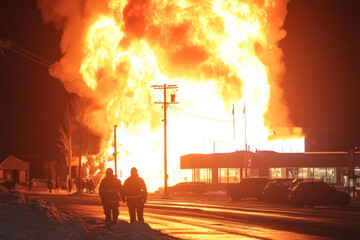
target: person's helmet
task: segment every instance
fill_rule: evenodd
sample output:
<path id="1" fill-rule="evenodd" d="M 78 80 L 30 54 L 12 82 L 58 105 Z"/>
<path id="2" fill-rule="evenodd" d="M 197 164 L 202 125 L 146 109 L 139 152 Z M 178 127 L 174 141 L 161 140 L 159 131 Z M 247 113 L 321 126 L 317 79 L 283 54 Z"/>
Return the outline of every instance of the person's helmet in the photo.
<path id="1" fill-rule="evenodd" d="M 132 168 L 131 169 L 131 173 L 137 173 L 139 171 L 134 167 Z"/>
<path id="2" fill-rule="evenodd" d="M 108 168 L 106 171 L 106 176 L 113 176 L 113 169 L 112 168 Z"/>

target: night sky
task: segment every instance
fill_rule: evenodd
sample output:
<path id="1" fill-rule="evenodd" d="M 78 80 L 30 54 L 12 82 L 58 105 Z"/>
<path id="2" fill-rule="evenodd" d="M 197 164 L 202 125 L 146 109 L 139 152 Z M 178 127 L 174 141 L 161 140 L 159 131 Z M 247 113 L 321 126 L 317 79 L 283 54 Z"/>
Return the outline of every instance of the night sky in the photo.
<path id="1" fill-rule="evenodd" d="M 1 0 L 0 5 L 0 39 L 11 40 L 31 53 L 21 55 L 5 49 L 0 56 L 0 112 L 1 116 L 0 139 L 0 156 L 2 160 L 11 154 L 23 160 L 31 162 L 32 166 L 38 167 L 42 169 L 41 162 L 47 159 L 54 159 L 59 157 L 58 149 L 56 145 L 57 127 L 61 120 L 65 106 L 70 96 L 63 87 L 60 81 L 49 76 L 47 67 L 22 55 L 35 57 L 40 56 L 41 61 L 54 62 L 61 57 L 59 46 L 61 34 L 50 25 L 43 24 L 40 12 L 36 7 L 36 1 L 20 0 Z"/>
<path id="2" fill-rule="evenodd" d="M 286 99 L 291 113 L 291 117 L 296 125 L 304 128 L 305 132 L 308 136 L 306 151 L 330 151 L 343 150 L 347 151 L 354 146 L 360 146 L 360 96 L 359 91 L 360 81 L 360 1 L 352 0 L 298 0 L 291 1 L 288 7 L 288 14 L 284 26 L 288 33 L 286 37 L 280 44 L 285 54 L 286 74 L 282 85 L 284 90 Z"/>
<path id="3" fill-rule="evenodd" d="M 360 103 L 359 99 L 360 51 L 360 1 L 332 0 L 292 0 L 288 6 L 288 12 L 284 27 L 287 32 L 286 38 L 281 41 L 280 45 L 284 52 L 286 71 L 282 84 L 292 119 L 296 126 L 303 127 L 308 137 L 306 151 L 348 151 L 351 147 L 360 145 Z M 69 100 L 70 96 L 63 87 L 59 80 L 50 77 L 45 63 L 53 63 L 61 57 L 59 46 L 61 33 L 48 24 L 42 22 L 40 11 L 36 7 L 36 0 L 1 0 L 0 5 L 0 38 L 10 40 L 25 48 L 29 52 L 20 54 L 7 50 L 0 54 L 0 112 L 1 116 L 0 139 L 0 158 L 3 159 L 10 154 L 31 162 L 41 162 L 41 160 L 59 157 L 56 142 L 57 131 L 56 126 L 60 123 L 65 106 Z M 28 59 L 27 55 L 40 58 L 40 62 Z"/>

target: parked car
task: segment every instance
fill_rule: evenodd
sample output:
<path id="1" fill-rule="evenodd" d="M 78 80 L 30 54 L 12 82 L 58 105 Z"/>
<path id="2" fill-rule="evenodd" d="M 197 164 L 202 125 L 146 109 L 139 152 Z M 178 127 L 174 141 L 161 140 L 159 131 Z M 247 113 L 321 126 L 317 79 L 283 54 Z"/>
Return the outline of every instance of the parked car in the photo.
<path id="1" fill-rule="evenodd" d="M 289 189 L 292 182 L 290 181 L 292 180 L 288 181 L 276 180 L 278 181 L 272 181 L 267 183 L 262 193 L 262 200 L 266 201 L 277 202 L 288 202 L 288 199 L 290 191 Z"/>
<path id="2" fill-rule="evenodd" d="M 205 182 L 181 182 L 173 186 L 168 187 L 167 191 L 169 192 L 167 193 L 187 193 L 204 194 L 207 190 L 207 186 Z"/>
<path id="3" fill-rule="evenodd" d="M 298 183 L 291 191 L 289 196 L 289 200 L 292 205 L 297 206 L 309 206 L 307 207 L 320 206 L 335 205 L 345 207 L 349 204 L 350 200 L 350 196 L 347 192 L 336 190 L 333 186 L 326 183 L 322 181 L 304 181 Z"/>
<path id="4" fill-rule="evenodd" d="M 323 182 L 323 180 L 319 179 L 307 178 L 303 178 L 305 179 L 294 179 L 291 184 L 289 188 L 290 192 L 298 183 L 303 182 Z"/>
<path id="5" fill-rule="evenodd" d="M 261 199 L 262 197 L 262 193 L 267 183 L 271 181 L 268 177 L 255 177 L 253 178 L 245 178 L 239 183 L 230 184 L 226 185 L 226 189 L 227 195 L 231 197 L 231 199 L 235 201 L 239 200 L 243 198 L 252 198 Z"/>

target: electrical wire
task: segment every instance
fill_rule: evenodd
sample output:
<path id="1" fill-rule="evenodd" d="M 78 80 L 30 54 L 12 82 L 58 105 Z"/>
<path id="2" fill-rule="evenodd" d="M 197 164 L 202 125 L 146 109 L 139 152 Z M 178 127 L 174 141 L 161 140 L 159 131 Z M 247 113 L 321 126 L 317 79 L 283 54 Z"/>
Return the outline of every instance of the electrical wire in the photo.
<path id="1" fill-rule="evenodd" d="M 34 25 L 29 23 L 30 22 L 26 21 L 19 17 L 11 13 L 4 9 L 5 8 L 0 7 L 0 12 L 1 12 L 15 19 L 20 22 L 37 31 L 40 32 L 45 35 L 53 39 L 54 40 L 59 41 L 60 39 L 60 37 L 56 36 L 56 37 L 53 35 L 46 32 L 37 26 Z"/>
<path id="2" fill-rule="evenodd" d="M 29 59 L 46 67 L 49 68 L 52 66 L 52 63 L 47 59 L 41 56 L 39 56 L 26 49 L 26 48 L 11 40 L 8 40 L 10 43 L 11 44 L 9 48 L 8 47 L 9 50 L 14 52 Z M 68 73 L 57 68 L 53 68 L 53 71 L 59 72 L 63 74 L 68 77 L 78 80 L 82 81 L 82 79 L 70 73 Z"/>
<path id="3" fill-rule="evenodd" d="M 219 140 L 208 138 L 205 139 L 207 140 L 216 142 L 221 143 L 233 144 L 235 142 L 233 141 L 227 141 Z"/>
<path id="4" fill-rule="evenodd" d="M 172 107 L 177 110 L 188 114 L 191 115 L 201 118 L 209 120 L 217 121 L 226 122 L 233 122 L 233 120 L 231 120 L 217 119 L 208 117 L 199 115 L 194 113 L 189 112 L 180 108 L 173 106 Z"/>

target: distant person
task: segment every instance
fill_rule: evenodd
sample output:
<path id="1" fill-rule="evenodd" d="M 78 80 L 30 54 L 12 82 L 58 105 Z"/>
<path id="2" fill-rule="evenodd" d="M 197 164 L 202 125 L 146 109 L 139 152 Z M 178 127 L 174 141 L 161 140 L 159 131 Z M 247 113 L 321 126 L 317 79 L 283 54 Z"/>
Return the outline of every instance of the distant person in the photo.
<path id="1" fill-rule="evenodd" d="M 82 193 L 85 186 L 84 182 L 85 181 L 79 178 L 78 178 L 76 179 L 75 180 L 75 184 L 78 192 L 81 193 Z"/>
<path id="2" fill-rule="evenodd" d="M 49 194 L 50 192 L 51 194 L 54 187 L 54 183 L 52 179 L 50 177 L 47 183 L 47 186 L 49 190 Z"/>
<path id="3" fill-rule="evenodd" d="M 68 178 L 68 192 L 71 193 L 73 185 L 73 179 L 72 178 Z"/>
<path id="4" fill-rule="evenodd" d="M 29 190 L 32 191 L 30 190 L 35 191 L 36 191 L 36 180 L 33 178 L 30 182 L 30 186 Z"/>
<path id="5" fill-rule="evenodd" d="M 79 180 L 76 178 L 73 182 L 75 185 L 77 191 L 80 192 Z"/>
<path id="6" fill-rule="evenodd" d="M 90 187 L 89 183 L 90 185 L 89 179 L 86 179 L 86 181 L 84 181 L 85 185 L 86 193 L 89 193 L 90 191 Z"/>
<path id="7" fill-rule="evenodd" d="M 93 179 L 91 178 L 89 181 L 89 190 L 90 194 L 93 193 L 95 193 L 95 183 Z"/>
<path id="8" fill-rule="evenodd" d="M 80 179 L 80 192 L 83 192 L 84 190 L 85 187 L 86 189 L 86 183 L 84 179 Z"/>
<path id="9" fill-rule="evenodd" d="M 34 179 L 33 178 L 32 184 L 32 188 L 35 192 L 37 188 L 37 181 Z"/>
<path id="10" fill-rule="evenodd" d="M 105 216 L 105 220 L 106 226 L 108 226 L 117 222 L 119 213 L 119 202 L 122 198 L 124 202 L 125 200 L 123 193 L 122 182 L 113 175 L 113 171 L 110 167 L 106 171 L 106 175 L 104 179 L 101 181 L 99 189 L 99 193 L 103 206 Z"/>
<path id="11" fill-rule="evenodd" d="M 59 179 L 56 179 L 55 183 L 55 187 L 56 193 L 59 193 L 60 183 Z"/>
<path id="12" fill-rule="evenodd" d="M 147 189 L 145 183 L 143 179 L 139 177 L 137 169 L 134 166 L 131 170 L 131 176 L 125 180 L 124 185 L 124 192 L 126 197 L 127 205 L 129 210 L 130 220 L 131 223 L 136 222 L 136 212 L 137 214 L 137 218 L 139 222 L 144 222 L 143 214 L 144 206 L 147 200 Z"/>

